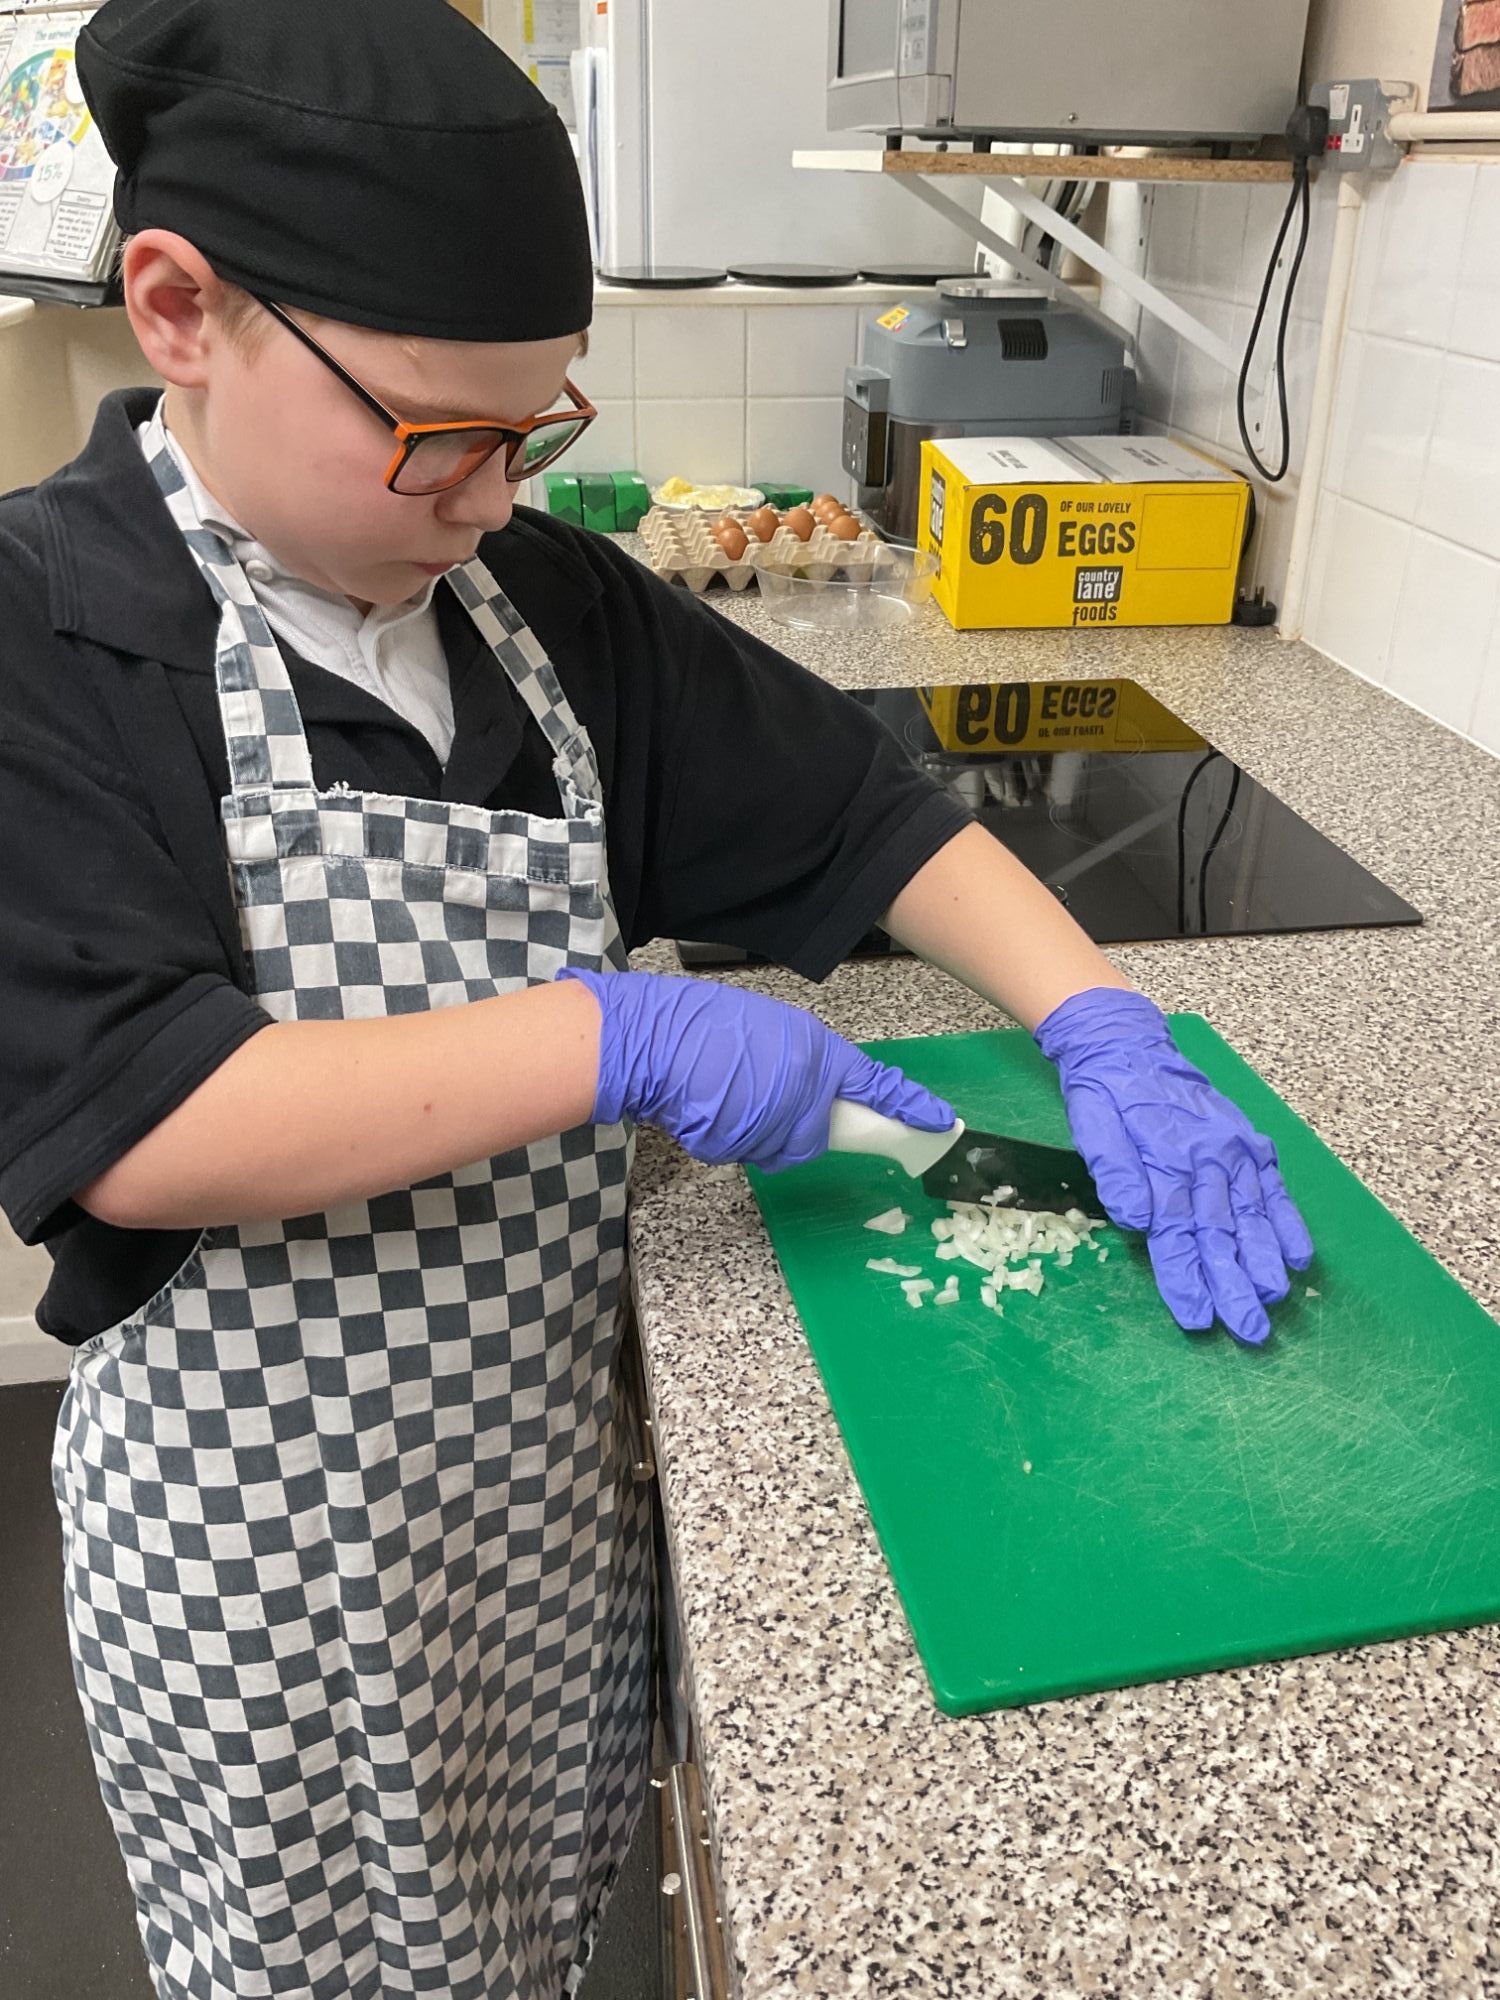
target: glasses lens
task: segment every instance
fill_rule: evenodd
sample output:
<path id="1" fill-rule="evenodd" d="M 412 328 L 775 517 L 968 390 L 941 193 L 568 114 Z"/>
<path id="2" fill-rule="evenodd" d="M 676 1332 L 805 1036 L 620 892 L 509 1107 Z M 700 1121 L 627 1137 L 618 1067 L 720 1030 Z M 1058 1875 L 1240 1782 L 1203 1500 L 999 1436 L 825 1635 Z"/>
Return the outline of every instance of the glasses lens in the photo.
<path id="1" fill-rule="evenodd" d="M 459 429 L 428 434 L 417 439 L 393 483 L 393 491 L 408 495 L 433 494 L 461 482 L 482 466 L 506 440 L 504 432 L 482 429 Z"/>
<path id="2" fill-rule="evenodd" d="M 510 464 L 512 475 L 518 478 L 529 477 L 552 462 L 572 444 L 587 426 L 587 419 L 582 417 L 559 417 L 556 421 L 542 424 L 525 435 L 521 455 L 512 454 Z"/>

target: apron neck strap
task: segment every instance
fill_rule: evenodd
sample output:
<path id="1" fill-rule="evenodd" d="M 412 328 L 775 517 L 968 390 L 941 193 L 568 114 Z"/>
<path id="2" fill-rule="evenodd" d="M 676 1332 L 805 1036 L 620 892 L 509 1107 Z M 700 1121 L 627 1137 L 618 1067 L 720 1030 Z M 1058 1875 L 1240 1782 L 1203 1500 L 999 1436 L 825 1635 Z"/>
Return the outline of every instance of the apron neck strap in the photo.
<path id="1" fill-rule="evenodd" d="M 223 537 L 202 525 L 182 473 L 168 445 L 158 406 L 146 457 L 169 510 L 221 610 L 215 650 L 215 674 L 232 790 L 236 795 L 273 789 L 313 790 L 310 751 L 286 666 L 244 571 Z"/>
<path id="2" fill-rule="evenodd" d="M 573 764 L 581 731 L 546 652 L 484 563 L 477 557 L 447 573 L 446 579 L 538 724 L 555 757 Z"/>
<path id="3" fill-rule="evenodd" d="M 214 670 L 234 794 L 273 790 L 315 791 L 309 747 L 287 667 L 243 569 L 225 538 L 201 523 L 192 494 L 171 448 L 158 404 L 144 441 L 147 461 L 176 524 L 221 610 Z M 601 787 L 595 760 L 546 652 L 485 565 L 475 557 L 445 577 L 552 748 L 559 783 L 602 805 Z"/>

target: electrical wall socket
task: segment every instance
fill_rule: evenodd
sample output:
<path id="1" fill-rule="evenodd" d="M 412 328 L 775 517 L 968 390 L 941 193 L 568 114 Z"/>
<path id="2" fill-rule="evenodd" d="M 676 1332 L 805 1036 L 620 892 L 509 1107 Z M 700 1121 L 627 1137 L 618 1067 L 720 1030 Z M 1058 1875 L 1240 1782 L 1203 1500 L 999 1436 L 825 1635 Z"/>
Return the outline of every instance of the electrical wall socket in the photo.
<path id="1" fill-rule="evenodd" d="M 1329 128 L 1321 163 L 1325 169 L 1340 172 L 1386 173 L 1393 172 L 1403 157 L 1403 150 L 1388 138 L 1387 125 L 1390 113 L 1415 103 L 1415 86 L 1366 78 L 1319 83 L 1309 91 L 1308 102 L 1328 108 Z"/>

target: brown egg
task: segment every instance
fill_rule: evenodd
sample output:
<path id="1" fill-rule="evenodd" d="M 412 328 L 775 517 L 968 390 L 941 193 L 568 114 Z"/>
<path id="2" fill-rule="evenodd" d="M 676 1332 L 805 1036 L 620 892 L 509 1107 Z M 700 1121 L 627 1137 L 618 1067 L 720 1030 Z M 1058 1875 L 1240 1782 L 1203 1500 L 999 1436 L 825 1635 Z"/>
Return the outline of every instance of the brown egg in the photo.
<path id="1" fill-rule="evenodd" d="M 747 530 L 760 542 L 768 542 L 774 534 L 779 524 L 779 518 L 774 508 L 766 504 L 749 515 L 744 524 Z"/>
<path id="2" fill-rule="evenodd" d="M 809 540 L 816 524 L 813 516 L 805 506 L 798 506 L 785 515 L 783 525 L 793 533 L 799 541 L 805 542 Z"/>
<path id="3" fill-rule="evenodd" d="M 842 503 L 831 493 L 824 493 L 815 497 L 810 504 L 811 511 L 816 521 L 822 522 L 844 511 Z"/>
<path id="4" fill-rule="evenodd" d="M 738 561 L 745 553 L 747 546 L 747 535 L 740 525 L 732 516 L 723 516 L 714 523 L 710 531 L 713 539 L 731 561 Z"/>
<path id="5" fill-rule="evenodd" d="M 852 541 L 858 537 L 862 531 L 860 522 L 850 514 L 844 512 L 828 520 L 824 524 L 828 532 L 838 539 L 844 541 Z"/>

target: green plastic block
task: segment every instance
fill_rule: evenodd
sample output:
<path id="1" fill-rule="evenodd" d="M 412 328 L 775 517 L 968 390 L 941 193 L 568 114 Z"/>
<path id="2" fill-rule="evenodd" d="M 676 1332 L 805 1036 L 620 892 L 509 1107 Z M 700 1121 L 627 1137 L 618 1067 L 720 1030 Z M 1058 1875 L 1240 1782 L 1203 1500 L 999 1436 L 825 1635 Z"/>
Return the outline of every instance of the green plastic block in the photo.
<path id="1" fill-rule="evenodd" d="M 548 472 L 543 475 L 548 513 L 580 526 L 583 519 L 579 477 L 573 474 Z"/>
<path id="2" fill-rule="evenodd" d="M 755 482 L 765 494 L 766 504 L 782 510 L 805 504 L 813 498 L 812 490 L 804 487 L 760 482 Z"/>
<path id="3" fill-rule="evenodd" d="M 643 478 L 635 471 L 621 471 L 613 474 L 616 531 L 621 532 L 634 531 L 651 507 L 650 490 Z"/>
<path id="4" fill-rule="evenodd" d="M 612 475 L 605 473 L 583 473 L 578 476 L 582 503 L 582 524 L 587 529 L 599 532 L 612 532 L 616 529 L 615 506 L 615 490 Z"/>

